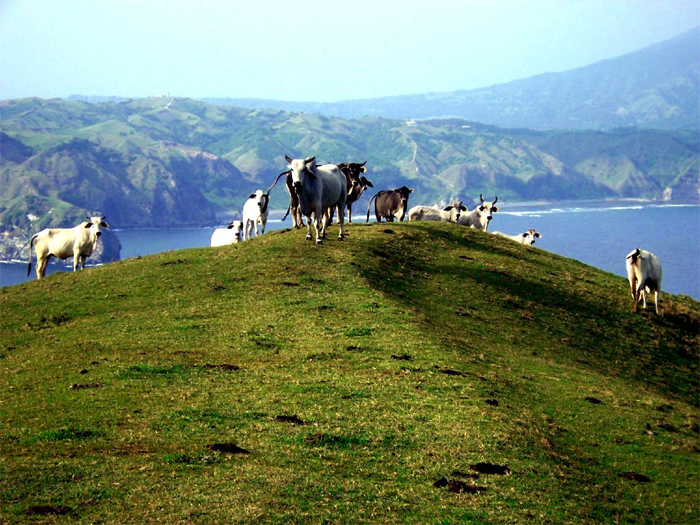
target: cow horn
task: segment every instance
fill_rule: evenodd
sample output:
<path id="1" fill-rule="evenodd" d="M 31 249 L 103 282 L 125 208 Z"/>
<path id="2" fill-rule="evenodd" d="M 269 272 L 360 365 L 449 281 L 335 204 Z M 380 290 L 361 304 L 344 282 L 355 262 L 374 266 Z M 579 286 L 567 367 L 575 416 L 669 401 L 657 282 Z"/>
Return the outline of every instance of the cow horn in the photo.
<path id="1" fill-rule="evenodd" d="M 364 167 L 367 161 L 365 161 L 360 164 L 361 168 L 363 165 Z"/>
<path id="2" fill-rule="evenodd" d="M 480 201 L 483 205 L 484 201 L 482 194 L 480 194 Z"/>
<path id="3" fill-rule="evenodd" d="M 286 161 L 291 163 L 293 159 L 292 159 L 287 155 L 285 153 L 285 159 Z"/>
<path id="4" fill-rule="evenodd" d="M 496 194 L 495 199 L 492 204 L 493 205 L 495 205 L 497 203 L 498 199 L 497 195 Z"/>

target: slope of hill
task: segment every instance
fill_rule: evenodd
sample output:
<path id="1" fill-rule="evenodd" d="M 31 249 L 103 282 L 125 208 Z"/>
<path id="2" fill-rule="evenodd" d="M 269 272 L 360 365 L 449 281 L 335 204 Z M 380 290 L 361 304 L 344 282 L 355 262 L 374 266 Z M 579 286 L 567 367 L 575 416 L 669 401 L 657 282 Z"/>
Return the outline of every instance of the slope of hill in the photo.
<path id="1" fill-rule="evenodd" d="M 626 280 L 564 258 L 447 223 L 351 224 L 349 239 L 316 247 L 296 231 L 278 231 L 236 247 L 187 250 L 114 263 L 75 274 L 63 273 L 0 291 L 0 378 L 2 386 L 0 514 L 11 523 L 35 523 L 62 514 L 73 523 L 389 523 L 689 523 L 698 516 L 698 364 L 700 305 L 686 297 L 662 295 L 662 315 L 633 313 Z"/>
<path id="2" fill-rule="evenodd" d="M 504 127 L 525 127 L 535 129 L 596 129 L 607 130 L 624 126 L 664 129 L 700 129 L 700 28 L 695 28 L 674 38 L 625 55 L 566 72 L 545 74 L 479 89 L 326 103 L 312 103 L 246 99 L 202 99 L 209 102 L 252 108 L 272 108 L 290 111 L 306 111 L 347 118 L 355 118 L 368 115 L 400 119 L 454 116 Z"/>
<path id="3" fill-rule="evenodd" d="M 0 104 L 0 228 L 4 235 L 2 259 L 17 258 L 17 252 L 30 233 L 46 226 L 72 226 L 86 213 L 101 213 L 119 228 L 213 225 L 217 210 L 240 210 L 249 192 L 268 187 L 285 168 L 284 154 L 300 157 L 315 155 L 322 162 L 367 161 L 371 179 L 379 190 L 408 184 L 416 188 L 416 203 L 430 204 L 451 199 L 476 200 L 479 194 L 498 195 L 501 201 L 558 200 L 625 197 L 700 201 L 698 133 L 625 130 L 610 132 L 537 132 L 505 129 L 454 119 L 407 122 L 373 118 L 346 120 L 316 115 L 240 109 L 212 105 L 187 99 L 159 97 L 116 103 L 94 104 L 61 100 L 22 99 Z M 282 185 L 273 193 L 272 207 L 286 208 L 288 197 Z"/>

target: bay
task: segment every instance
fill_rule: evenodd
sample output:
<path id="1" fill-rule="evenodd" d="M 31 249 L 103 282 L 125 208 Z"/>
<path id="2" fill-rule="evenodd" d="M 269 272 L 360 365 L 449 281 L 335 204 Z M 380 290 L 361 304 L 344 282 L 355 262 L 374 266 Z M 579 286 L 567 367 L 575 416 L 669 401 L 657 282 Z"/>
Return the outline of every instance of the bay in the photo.
<path id="1" fill-rule="evenodd" d="M 661 261 L 663 269 L 663 291 L 688 295 L 700 301 L 700 206 L 605 201 L 555 204 L 502 205 L 490 224 L 489 231 L 517 234 L 532 228 L 543 234 L 534 247 L 565 256 L 618 275 L 625 276 L 625 256 L 637 246 L 655 253 Z M 115 230 L 122 245 L 122 259 L 181 249 L 209 246 L 213 227 L 205 228 Z M 26 277 L 26 263 L 0 264 L 0 286 L 9 286 L 27 281 L 34 276 Z M 282 221 L 268 220 L 267 231 L 291 227 L 291 220 Z M 50 263 L 47 275 L 59 271 L 72 271 L 71 267 Z M 302 232 L 298 232 L 300 242 L 304 242 Z"/>

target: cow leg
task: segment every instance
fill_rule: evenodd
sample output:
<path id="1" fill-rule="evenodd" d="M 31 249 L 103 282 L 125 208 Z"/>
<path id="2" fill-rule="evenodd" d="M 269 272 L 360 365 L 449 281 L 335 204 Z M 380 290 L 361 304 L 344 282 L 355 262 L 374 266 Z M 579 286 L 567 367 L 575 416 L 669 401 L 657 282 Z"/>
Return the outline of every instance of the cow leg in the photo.
<path id="1" fill-rule="evenodd" d="M 314 224 L 316 232 L 316 244 L 321 245 L 323 243 L 321 234 L 324 233 L 322 211 L 319 206 L 314 213 Z"/>
<path id="2" fill-rule="evenodd" d="M 344 240 L 344 205 L 339 203 L 337 204 L 337 208 L 339 227 L 339 233 L 338 240 Z"/>
<path id="3" fill-rule="evenodd" d="M 312 225 L 311 215 L 307 215 L 306 218 L 307 234 L 305 238 L 307 241 L 311 241 L 312 239 L 311 227 Z M 315 221 L 314 224 L 315 226 Z"/>
<path id="4" fill-rule="evenodd" d="M 658 302 L 659 298 L 659 293 L 658 289 L 656 290 L 655 291 L 655 305 L 656 313 L 658 316 L 659 312 Z"/>
<path id="5" fill-rule="evenodd" d="M 41 279 L 45 277 L 45 272 L 48 261 L 48 258 L 39 258 L 38 256 L 37 260 L 36 269 L 37 279 Z"/>

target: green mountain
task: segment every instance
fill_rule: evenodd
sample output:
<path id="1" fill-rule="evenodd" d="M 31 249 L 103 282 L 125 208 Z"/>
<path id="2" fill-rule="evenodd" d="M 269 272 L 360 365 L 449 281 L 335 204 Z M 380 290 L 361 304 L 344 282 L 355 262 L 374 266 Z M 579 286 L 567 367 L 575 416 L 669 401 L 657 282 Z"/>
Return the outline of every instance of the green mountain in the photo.
<path id="1" fill-rule="evenodd" d="M 498 195 L 501 201 L 560 200 L 625 197 L 700 201 L 698 185 L 698 133 L 631 130 L 604 132 L 541 132 L 503 129 L 455 119 L 404 122 L 379 118 L 351 120 L 273 110 L 247 110 L 170 97 L 157 97 L 124 102 L 92 104 L 78 101 L 27 99 L 4 101 L 0 106 L 0 231 L 3 235 L 4 259 L 17 258 L 30 233 L 48 226 L 63 227 L 75 225 L 86 213 L 106 215 L 114 228 L 193 226 L 215 224 L 218 210 L 240 210 L 250 191 L 268 187 L 285 168 L 284 154 L 298 157 L 314 155 L 322 162 L 367 161 L 371 179 L 378 189 L 409 185 L 416 188 L 414 203 L 430 204 L 457 198 L 470 202 L 480 195 Z M 289 197 L 281 184 L 273 193 L 272 207 L 286 208 Z"/>
<path id="2" fill-rule="evenodd" d="M 306 111 L 347 118 L 355 118 L 368 115 L 399 119 L 412 119 L 453 116 L 504 127 L 523 127 L 535 129 L 593 129 L 608 130 L 625 126 L 664 129 L 700 129 L 700 26 L 671 39 L 619 57 L 602 61 L 570 71 L 545 74 L 479 89 L 326 103 L 289 102 L 251 99 L 203 99 L 209 102 L 253 108 L 275 108 L 290 111 Z"/>
<path id="3" fill-rule="evenodd" d="M 661 313 L 633 312 L 627 280 L 556 255 L 451 223 L 350 224 L 348 240 L 315 246 L 299 231 L 276 231 L 238 246 L 184 250 L 113 263 L 74 274 L 63 273 L 0 290 L 0 457 L 0 513 L 6 523 L 186 523 L 209 524 L 426 523 L 533 524 L 694 523 L 700 511 L 698 495 L 700 303 L 687 297 L 662 294 Z"/>

